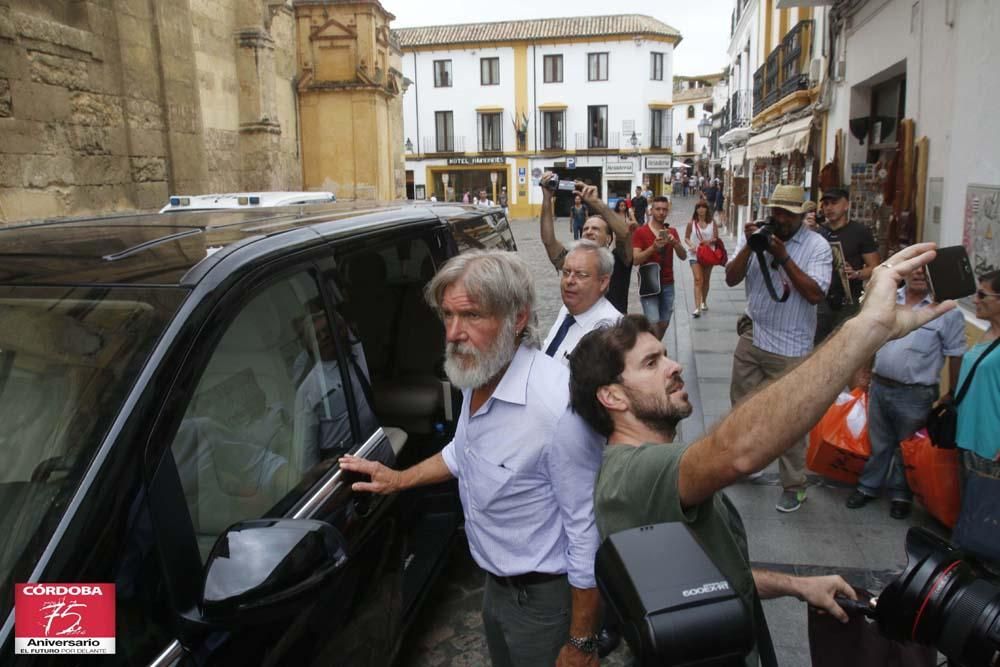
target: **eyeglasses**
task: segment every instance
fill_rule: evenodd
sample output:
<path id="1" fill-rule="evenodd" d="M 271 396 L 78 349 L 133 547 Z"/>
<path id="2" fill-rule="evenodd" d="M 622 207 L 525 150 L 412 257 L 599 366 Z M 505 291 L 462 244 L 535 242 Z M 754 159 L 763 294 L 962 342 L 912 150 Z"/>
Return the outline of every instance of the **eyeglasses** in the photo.
<path id="1" fill-rule="evenodd" d="M 562 269 L 560 272 L 562 277 L 566 279 L 571 279 L 574 275 L 579 280 L 585 280 L 589 279 L 593 275 L 589 272 L 583 271 L 578 271 L 570 269 Z"/>
<path id="2" fill-rule="evenodd" d="M 988 297 L 1000 297 L 1000 294 L 994 293 L 985 292 L 984 290 L 977 290 L 975 294 L 980 299 L 984 299 Z"/>

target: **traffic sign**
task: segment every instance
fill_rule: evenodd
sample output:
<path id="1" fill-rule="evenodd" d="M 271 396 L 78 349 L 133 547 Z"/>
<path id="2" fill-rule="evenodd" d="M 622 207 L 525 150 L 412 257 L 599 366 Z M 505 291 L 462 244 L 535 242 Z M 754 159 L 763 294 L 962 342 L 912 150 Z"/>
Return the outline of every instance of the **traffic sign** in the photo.
<path id="1" fill-rule="evenodd" d="M 567 157 L 566 160 L 566 165 L 567 169 L 575 169 L 576 165 L 576 161 L 575 157 Z"/>

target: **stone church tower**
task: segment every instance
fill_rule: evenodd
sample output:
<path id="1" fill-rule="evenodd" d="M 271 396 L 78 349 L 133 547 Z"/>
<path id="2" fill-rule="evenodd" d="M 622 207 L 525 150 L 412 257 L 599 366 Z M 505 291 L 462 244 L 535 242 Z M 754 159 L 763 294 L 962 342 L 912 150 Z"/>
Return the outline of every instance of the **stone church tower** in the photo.
<path id="1" fill-rule="evenodd" d="M 406 84 L 401 71 L 401 49 L 389 26 L 394 17 L 376 0 L 294 0 L 298 30 L 298 85 L 303 142 L 303 176 L 306 189 L 332 190 L 340 198 L 393 199 L 405 197 L 405 173 L 403 147 L 402 95 Z"/>

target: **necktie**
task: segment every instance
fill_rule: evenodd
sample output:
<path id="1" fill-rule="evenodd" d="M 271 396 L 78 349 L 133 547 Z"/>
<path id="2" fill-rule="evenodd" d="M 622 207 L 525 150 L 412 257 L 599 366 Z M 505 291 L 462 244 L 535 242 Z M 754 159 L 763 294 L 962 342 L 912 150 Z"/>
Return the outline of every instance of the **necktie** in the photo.
<path id="1" fill-rule="evenodd" d="M 575 319 L 571 314 L 567 313 L 555 336 L 544 353 L 552 358 L 565 338 L 570 327 L 575 323 Z"/>

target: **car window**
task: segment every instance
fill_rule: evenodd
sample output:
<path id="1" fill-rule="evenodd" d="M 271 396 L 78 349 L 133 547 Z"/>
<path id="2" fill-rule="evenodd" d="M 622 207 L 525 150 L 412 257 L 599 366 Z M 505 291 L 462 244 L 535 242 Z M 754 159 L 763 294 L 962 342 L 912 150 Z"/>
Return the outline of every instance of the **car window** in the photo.
<path id="1" fill-rule="evenodd" d="M 9 608 L 14 581 L 26 581 L 93 457 L 134 384 L 154 346 L 187 293 L 180 289 L 0 287 L 0 430 L 0 575 L 0 607 Z"/>
<path id="2" fill-rule="evenodd" d="M 509 240 L 510 234 L 509 227 L 504 216 L 498 216 L 501 222 L 500 226 L 492 215 L 471 215 L 465 213 L 449 220 L 456 243 L 460 252 L 477 249 L 497 249 L 512 250 L 512 236 Z"/>
<path id="3" fill-rule="evenodd" d="M 295 501 L 332 466 L 338 456 L 355 448 L 349 402 L 333 333 L 338 324 L 330 321 L 313 276 L 303 273 L 279 281 L 256 295 L 243 307 L 222 336 L 199 380 L 171 446 L 204 560 L 218 536 L 235 522 L 267 515 L 280 502 L 284 508 Z M 361 422 L 374 420 L 365 402 Z M 360 382 L 351 389 L 363 394 Z"/>

